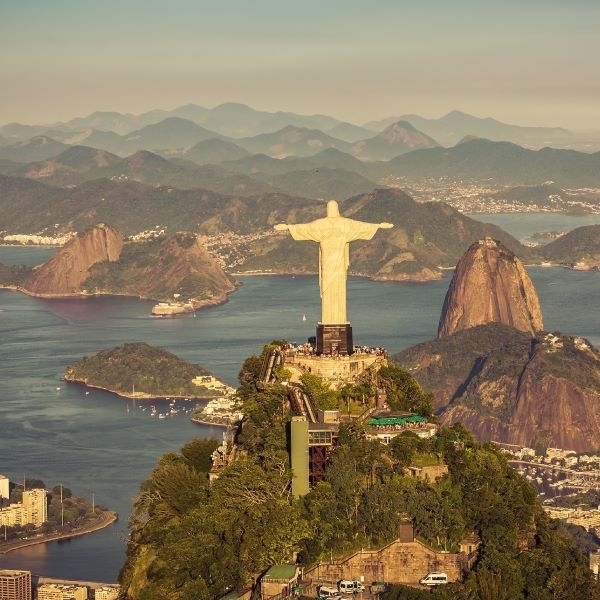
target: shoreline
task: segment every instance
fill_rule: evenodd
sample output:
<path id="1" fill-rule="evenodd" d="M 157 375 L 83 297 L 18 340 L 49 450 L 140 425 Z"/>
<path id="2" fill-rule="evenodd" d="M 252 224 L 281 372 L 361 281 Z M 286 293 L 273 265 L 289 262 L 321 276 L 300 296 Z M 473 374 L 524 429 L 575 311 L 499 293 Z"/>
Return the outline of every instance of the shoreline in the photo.
<path id="1" fill-rule="evenodd" d="M 118 391 L 100 386 L 90 384 L 80 380 L 74 379 L 70 379 L 65 376 L 62 380 L 71 384 L 75 384 L 85 388 L 96 389 L 114 394 L 120 397 L 133 400 L 149 401 L 158 400 L 165 400 L 169 399 L 184 400 L 186 399 L 196 401 L 209 401 L 213 399 L 223 397 L 222 395 L 218 395 L 210 396 L 206 395 L 202 396 L 195 396 L 191 395 L 181 396 L 171 394 L 167 395 L 152 395 L 141 392 L 133 394 L 131 393 Z"/>
<path id="2" fill-rule="evenodd" d="M 33 292 L 21 286 L 15 285 L 0 285 L 0 289 L 10 289 L 24 294 L 30 297 L 52 300 L 68 299 L 79 300 L 85 300 L 93 298 L 104 298 L 117 297 L 134 298 L 143 301 L 158 303 L 167 301 L 135 294 L 127 293 L 101 292 L 91 294 L 87 293 L 46 294 Z M 190 312 L 221 305 L 229 301 L 229 295 L 236 292 L 238 285 L 234 289 L 228 292 L 224 292 L 222 296 L 218 298 L 207 299 L 191 301 L 193 308 Z"/>
<path id="3" fill-rule="evenodd" d="M 81 536 L 101 530 L 109 526 L 118 520 L 118 514 L 110 510 L 105 510 L 100 513 L 95 521 L 73 531 L 63 533 L 43 535 L 40 537 L 24 540 L 15 540 L 4 544 L 0 544 L 0 554 L 6 554 L 14 550 L 20 549 L 31 546 L 56 541 L 67 540 L 72 538 Z"/>
<path id="4" fill-rule="evenodd" d="M 239 424 L 239 421 L 229 421 L 225 422 L 224 420 L 212 421 L 200 418 L 190 417 L 191 422 L 198 425 L 215 426 L 226 428 L 238 428 Z"/>

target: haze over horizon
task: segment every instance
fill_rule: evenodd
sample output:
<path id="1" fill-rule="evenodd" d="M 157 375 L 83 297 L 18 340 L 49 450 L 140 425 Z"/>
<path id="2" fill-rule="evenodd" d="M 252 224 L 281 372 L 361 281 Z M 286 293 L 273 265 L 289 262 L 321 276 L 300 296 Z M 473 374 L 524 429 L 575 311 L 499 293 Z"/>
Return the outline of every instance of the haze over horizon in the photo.
<path id="1" fill-rule="evenodd" d="M 358 0 L 332 0 L 323 4 L 314 0 L 278 2 L 271 0 L 213 2 L 186 0 L 138 0 L 87 2 L 23 0 L 0 7 L 1 69 L 0 123 L 50 124 L 103 111 L 138 114 L 157 109 L 171 110 L 188 103 L 210 108 L 226 102 L 240 102 L 258 110 L 327 115 L 356 124 L 410 113 L 436 119 L 454 110 L 522 126 L 562 127 L 573 130 L 600 130 L 600 35 L 600 5 L 586 0 L 573 0 L 569 5 L 555 0 L 545 1 L 488 3 L 472 0 L 425 0 L 418 4 L 381 0 L 372 6 Z"/>

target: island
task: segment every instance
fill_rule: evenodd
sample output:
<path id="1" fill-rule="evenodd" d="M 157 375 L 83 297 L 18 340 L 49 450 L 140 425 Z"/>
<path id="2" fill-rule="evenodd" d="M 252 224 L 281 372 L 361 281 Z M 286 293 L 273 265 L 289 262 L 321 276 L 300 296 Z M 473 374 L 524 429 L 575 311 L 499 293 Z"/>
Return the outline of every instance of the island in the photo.
<path id="1" fill-rule="evenodd" d="M 106 390 L 121 396 L 138 400 L 148 400 L 160 398 L 184 398 L 198 400 L 225 397 L 233 391 L 227 385 L 199 365 L 190 363 L 161 348 L 155 347 L 143 342 L 135 342 L 101 351 L 94 355 L 83 358 L 67 367 L 64 377 L 65 381 Z"/>

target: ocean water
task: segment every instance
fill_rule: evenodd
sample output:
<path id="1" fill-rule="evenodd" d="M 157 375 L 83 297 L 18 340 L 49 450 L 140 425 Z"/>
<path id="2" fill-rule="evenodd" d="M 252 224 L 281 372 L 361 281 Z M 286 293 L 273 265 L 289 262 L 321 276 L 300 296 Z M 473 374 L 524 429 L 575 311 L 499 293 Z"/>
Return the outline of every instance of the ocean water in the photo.
<path id="1" fill-rule="evenodd" d="M 151 302 L 119 297 L 82 300 L 43 300 L 0 289 L 0 472 L 18 482 L 25 477 L 42 479 L 48 488 L 60 484 L 119 513 L 119 521 L 104 530 L 62 543 L 42 544 L 0 556 L 0 568 L 25 568 L 36 574 L 80 580 L 114 582 L 125 559 L 128 516 L 140 483 L 147 478 L 160 456 L 181 446 L 194 437 L 221 438 L 222 429 L 190 423 L 186 402 L 179 403 L 180 412 L 163 419 L 152 417 L 147 405 L 97 390 L 88 390 L 61 380 L 67 366 L 84 356 L 128 342 L 141 341 L 164 348 L 193 363 L 200 364 L 231 385 L 237 385 L 237 375 L 245 357 L 259 353 L 263 345 L 275 338 L 301 342 L 314 334 L 320 308 L 317 277 L 255 276 L 239 278 L 243 284 L 225 304 L 188 315 L 166 319 L 150 316 Z M 392 353 L 435 337 L 441 308 L 451 275 L 448 271 L 446 280 L 425 284 L 377 283 L 358 278 L 348 279 L 348 309 L 356 344 L 384 346 Z M 600 297 L 600 273 L 538 267 L 529 269 L 542 304 L 545 329 L 583 336 L 600 348 L 600 320 L 596 312 Z M 30 248 L 0 248 L 0 262 L 37 264 L 47 259 L 51 250 Z M 168 402 L 153 402 L 159 412 L 167 412 Z"/>
<path id="2" fill-rule="evenodd" d="M 540 243 L 540 240 L 531 239 L 534 233 L 551 232 L 567 232 L 582 226 L 600 224 L 600 214 L 592 215 L 567 215 L 556 213 L 494 213 L 490 214 L 476 214 L 468 215 L 473 219 L 497 225 L 523 243 Z"/>

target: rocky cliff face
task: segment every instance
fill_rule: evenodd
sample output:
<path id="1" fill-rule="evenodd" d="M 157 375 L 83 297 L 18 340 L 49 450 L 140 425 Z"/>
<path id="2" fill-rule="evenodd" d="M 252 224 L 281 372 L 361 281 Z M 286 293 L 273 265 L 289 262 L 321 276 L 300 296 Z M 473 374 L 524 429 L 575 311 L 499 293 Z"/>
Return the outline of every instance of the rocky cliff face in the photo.
<path id="1" fill-rule="evenodd" d="M 99 225 L 70 241 L 32 275 L 21 288 L 28 294 L 46 297 L 81 296 L 96 294 L 114 295 L 126 295 L 171 302 L 175 300 L 188 312 L 204 306 L 218 304 L 226 300 L 229 293 L 237 289 L 234 280 L 225 273 L 216 259 L 202 245 L 193 233 L 181 233 L 167 237 L 125 244 L 119 232 L 105 225 Z"/>
<path id="2" fill-rule="evenodd" d="M 600 441 L 600 353 L 583 338 L 539 332 L 533 338 L 508 326 L 494 323 L 473 328 L 413 347 L 395 356 L 394 360 L 403 368 L 411 372 L 426 389 L 434 393 L 438 417 L 443 424 L 463 423 L 479 439 L 536 447 L 556 447 L 582 452 L 597 451 Z"/>
<path id="3" fill-rule="evenodd" d="M 438 328 L 438 338 L 448 335 L 460 330 L 491 322 L 503 323 L 533 335 L 544 328 L 539 300 L 535 289 L 523 264 L 515 254 L 500 243 L 490 238 L 486 238 L 471 245 L 457 264 L 443 307 Z"/>
<path id="4" fill-rule="evenodd" d="M 438 329 L 438 339 L 408 349 L 394 357 L 395 361 L 414 376 L 426 390 L 434 393 L 436 413 L 443 424 L 463 423 L 478 439 L 536 447 L 556 447 L 582 452 L 596 450 L 600 445 L 600 355 L 585 339 L 544 332 L 539 301 L 532 283 L 521 261 L 499 242 L 487 238 L 472 245 L 458 263 L 444 303 Z"/>
<path id="5" fill-rule="evenodd" d="M 34 273 L 25 283 L 23 287 L 26 292 L 35 295 L 47 297 L 71 295 L 82 293 L 81 285 L 89 277 L 91 267 L 97 263 L 108 261 L 118 261 L 123 247 L 123 238 L 119 232 L 105 224 L 100 224 L 71 240 L 48 261 L 38 269 Z"/>

